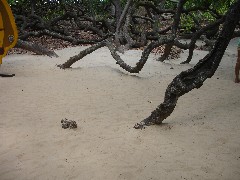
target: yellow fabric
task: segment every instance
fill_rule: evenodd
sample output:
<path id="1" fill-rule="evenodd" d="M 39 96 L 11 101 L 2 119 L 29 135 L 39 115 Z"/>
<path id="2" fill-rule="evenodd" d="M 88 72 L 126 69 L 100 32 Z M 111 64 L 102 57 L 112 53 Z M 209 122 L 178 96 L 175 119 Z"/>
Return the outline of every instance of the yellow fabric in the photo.
<path id="1" fill-rule="evenodd" d="M 2 62 L 2 58 L 6 55 L 8 50 L 14 47 L 17 42 L 18 36 L 17 28 L 14 19 L 14 17 L 10 8 L 6 0 L 0 0 L 0 47 L 3 48 L 4 48 L 4 54 L 0 55 L 0 65 Z"/>

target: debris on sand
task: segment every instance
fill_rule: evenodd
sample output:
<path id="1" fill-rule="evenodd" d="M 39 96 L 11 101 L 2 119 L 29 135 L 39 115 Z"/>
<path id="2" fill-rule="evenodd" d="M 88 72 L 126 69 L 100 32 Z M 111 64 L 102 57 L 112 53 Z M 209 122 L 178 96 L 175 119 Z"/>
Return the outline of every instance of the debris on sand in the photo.
<path id="1" fill-rule="evenodd" d="M 67 128 L 72 129 L 77 128 L 77 123 L 76 122 L 72 120 L 69 120 L 66 118 L 61 120 L 62 126 L 62 128 L 67 129 Z"/>

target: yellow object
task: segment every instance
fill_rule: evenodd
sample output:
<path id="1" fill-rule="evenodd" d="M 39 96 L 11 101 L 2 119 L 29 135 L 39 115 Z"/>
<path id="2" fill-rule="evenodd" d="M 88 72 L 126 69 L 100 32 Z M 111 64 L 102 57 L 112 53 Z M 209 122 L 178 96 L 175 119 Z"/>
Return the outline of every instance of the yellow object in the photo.
<path id="1" fill-rule="evenodd" d="M 15 22 L 14 17 L 12 13 L 11 9 L 6 0 L 0 0 L 0 64 L 2 64 L 2 59 L 5 55 L 6 56 L 8 50 L 14 47 L 17 42 L 18 36 L 17 28 Z"/>

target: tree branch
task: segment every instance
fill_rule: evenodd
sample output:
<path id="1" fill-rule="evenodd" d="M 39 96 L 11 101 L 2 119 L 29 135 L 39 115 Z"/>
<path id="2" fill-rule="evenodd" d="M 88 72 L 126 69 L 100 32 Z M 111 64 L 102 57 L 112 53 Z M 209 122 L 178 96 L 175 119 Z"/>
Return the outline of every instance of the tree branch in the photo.
<path id="1" fill-rule="evenodd" d="M 39 55 L 46 55 L 50 57 L 58 57 L 58 56 L 55 52 L 45 48 L 45 47 L 39 45 L 31 42 L 23 41 L 19 39 L 17 42 L 16 46 L 14 47 L 24 49 L 35 53 Z"/>
<path id="2" fill-rule="evenodd" d="M 134 126 L 134 128 L 139 129 L 149 125 L 156 124 L 161 124 L 163 120 L 170 116 L 174 109 L 177 103 L 179 97 L 180 97 L 192 90 L 196 88 L 200 88 L 205 80 L 212 77 L 217 69 L 227 47 L 232 37 L 235 28 L 240 19 L 240 0 L 233 4 L 227 14 L 225 22 L 222 30 L 212 51 L 200 61 L 192 68 L 186 71 L 182 72 L 174 78 L 167 88 L 165 94 L 164 102 L 159 105 L 156 110 L 153 111 L 150 116 Z"/>

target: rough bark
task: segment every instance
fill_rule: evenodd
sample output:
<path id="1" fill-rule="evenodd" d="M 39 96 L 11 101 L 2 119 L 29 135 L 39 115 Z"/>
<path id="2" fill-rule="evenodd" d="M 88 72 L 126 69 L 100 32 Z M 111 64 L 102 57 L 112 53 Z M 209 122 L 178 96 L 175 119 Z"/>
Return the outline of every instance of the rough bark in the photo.
<path id="1" fill-rule="evenodd" d="M 125 46 L 126 49 L 131 49 L 129 48 L 133 47 L 134 43 L 135 43 L 131 36 L 130 36 L 129 32 L 130 28 L 129 28 L 131 24 L 131 20 L 132 16 L 131 18 L 132 7 L 129 7 L 129 13 L 127 13 L 125 23 L 123 27 L 123 31 L 125 39 L 126 39 L 127 43 Z"/>
<path id="2" fill-rule="evenodd" d="M 126 17 L 129 12 L 129 9 L 133 1 L 134 0 L 128 0 L 121 15 L 117 24 L 115 35 L 115 43 L 118 49 L 118 46 L 119 48 L 121 44 L 120 41 L 121 43 L 122 32 L 121 28 L 123 27 Z"/>
<path id="3" fill-rule="evenodd" d="M 19 39 L 17 42 L 17 43 L 15 47 L 18 48 L 24 49 L 35 53 L 39 55 L 46 55 L 50 57 L 58 57 L 58 56 L 55 52 L 45 48 L 45 47 L 42 46 L 31 42 L 23 41 Z"/>
<path id="4" fill-rule="evenodd" d="M 73 64 L 87 55 L 100 48 L 106 45 L 106 41 L 101 41 L 103 42 L 100 42 L 80 52 L 79 54 L 72 57 L 67 61 L 63 64 L 57 66 L 60 67 L 62 69 L 70 68 L 72 64 Z"/>
<path id="5" fill-rule="evenodd" d="M 176 37 L 177 30 L 179 26 L 180 21 L 180 17 L 182 13 L 183 9 L 183 5 L 185 4 L 186 0 L 180 0 L 178 4 L 177 11 L 175 15 L 173 24 L 172 28 L 172 32 Z M 173 44 L 171 43 L 166 45 L 165 44 L 164 54 L 157 60 L 162 62 L 167 59 L 170 54 L 171 50 L 173 46 Z"/>
<path id="6" fill-rule="evenodd" d="M 63 64 L 57 66 L 60 67 L 62 69 L 70 68 L 72 64 L 76 62 L 81 59 L 87 55 L 100 48 L 104 46 L 107 46 L 109 49 L 113 58 L 116 60 L 116 64 L 119 64 L 122 68 L 131 73 L 138 73 L 141 71 L 145 64 L 149 56 L 149 55 L 153 49 L 161 45 L 173 42 L 174 41 L 174 37 L 170 35 L 171 36 L 162 36 L 158 41 L 150 43 L 144 50 L 142 54 L 141 58 L 134 68 L 125 63 L 117 53 L 117 49 L 113 42 L 106 40 L 96 44 L 80 52 L 79 54 L 72 57 L 66 62 Z"/>
<path id="7" fill-rule="evenodd" d="M 205 42 L 206 45 L 205 46 L 209 47 L 211 50 L 214 45 L 216 41 L 217 40 L 209 40 L 205 35 L 201 35 L 203 36 L 200 36 L 200 39 Z"/>
<path id="8" fill-rule="evenodd" d="M 116 23 L 118 23 L 121 16 L 122 10 L 121 4 L 120 0 L 112 0 L 112 2 L 115 8 L 114 11 L 115 9 Z"/>
<path id="9" fill-rule="evenodd" d="M 196 88 L 200 88 L 205 80 L 212 77 L 217 69 L 227 47 L 232 37 L 235 28 L 240 19 L 240 0 L 238 0 L 230 9 L 227 14 L 226 19 L 221 32 L 216 42 L 214 47 L 211 52 L 192 68 L 177 75 L 169 85 L 166 90 L 165 95 L 164 102 L 159 105 L 156 110 L 153 111 L 150 116 L 134 126 L 135 129 L 140 129 L 147 125 L 156 124 L 161 124 L 163 120 L 170 116 L 174 109 L 177 103 L 179 97 L 180 97 L 192 90 Z"/>
<path id="10" fill-rule="evenodd" d="M 222 18 L 218 20 L 217 21 L 206 26 L 202 28 L 198 31 L 192 36 L 191 41 L 189 45 L 189 55 L 186 61 L 182 62 L 182 64 L 185 64 L 190 62 L 192 58 L 194 49 L 195 49 L 196 41 L 200 38 L 202 34 L 208 30 L 216 27 L 220 25 L 224 20 L 224 18 Z"/>
<path id="11" fill-rule="evenodd" d="M 172 32 L 175 36 L 177 32 L 177 31 L 180 21 L 180 17 L 182 13 L 183 9 L 183 6 L 187 0 L 179 0 L 176 14 L 175 15 L 173 24 L 172 28 Z"/>
<path id="12" fill-rule="evenodd" d="M 169 44 L 165 45 L 165 47 L 163 55 L 156 60 L 162 62 L 165 60 L 169 57 L 171 50 L 173 46 L 172 42 L 171 44 Z"/>
<path id="13" fill-rule="evenodd" d="M 24 5 L 26 6 L 19 6 L 13 4 L 11 8 L 15 11 L 15 18 L 19 31 L 19 38 L 26 41 L 28 37 L 46 35 L 69 42 L 74 45 L 81 44 L 95 44 L 110 37 L 115 37 L 116 41 L 115 42 L 120 51 L 123 45 L 130 48 L 143 47 L 152 41 L 157 41 L 160 35 L 173 32 L 176 33 L 179 28 L 180 15 L 184 13 L 194 19 L 193 13 L 208 11 L 214 15 L 217 19 L 221 17 L 215 10 L 211 9 L 211 3 L 200 7 L 193 4 L 189 9 L 182 9 L 183 5 L 187 0 L 174 1 L 178 2 L 178 6 L 173 9 L 165 9 L 164 4 L 166 0 L 152 1 L 137 1 L 129 0 L 125 1 L 117 0 L 106 1 L 106 7 L 101 11 L 105 13 L 93 12 L 92 4 L 96 3 L 96 1 L 91 1 L 87 2 L 77 1 L 67 3 L 64 1 L 49 1 L 43 4 L 36 3 L 36 0 L 31 0 Z M 59 10 L 64 13 L 55 17 L 50 11 Z M 165 54 L 161 58 L 162 60 L 166 58 L 171 46 L 167 45 Z M 106 8 L 110 6 L 114 7 L 114 13 L 112 13 Z M 169 16 L 174 17 L 174 23 L 170 24 Z M 179 39 L 183 32 L 178 32 L 175 37 Z M 199 28 L 198 19 L 195 20 L 197 27 L 193 29 Z M 81 34 L 82 30 L 88 33 Z M 50 14 L 46 16 L 46 12 L 50 12 Z M 122 7 L 123 3 L 125 5 L 124 10 Z M 166 16 L 164 13 L 172 14 Z M 90 8 L 91 13 L 88 12 Z M 131 8 L 133 9 L 131 14 Z M 89 38 L 90 35 L 93 38 Z"/>
<path id="14" fill-rule="evenodd" d="M 174 41 L 174 36 L 161 36 L 158 41 L 150 43 L 144 50 L 142 53 L 141 59 L 136 64 L 136 66 L 132 67 L 124 62 L 121 58 L 117 53 L 116 47 L 113 46 L 113 43 L 109 42 L 107 42 L 107 46 L 109 49 L 113 58 L 115 59 L 117 64 L 125 70 L 131 73 L 138 73 L 141 71 L 145 64 L 149 56 L 149 55 L 153 49 L 159 46 L 164 44 L 171 43 Z"/>
<path id="15" fill-rule="evenodd" d="M 68 36 L 62 35 L 58 33 L 56 33 L 45 29 L 40 31 L 34 32 L 30 32 L 26 33 L 18 38 L 20 38 L 20 39 L 24 40 L 31 36 L 36 37 L 38 37 L 44 35 L 50 36 L 54 38 L 60 39 L 70 42 L 75 45 L 82 44 L 92 44 L 100 41 L 103 39 L 95 40 L 91 40 L 77 39 L 71 36 Z"/>

